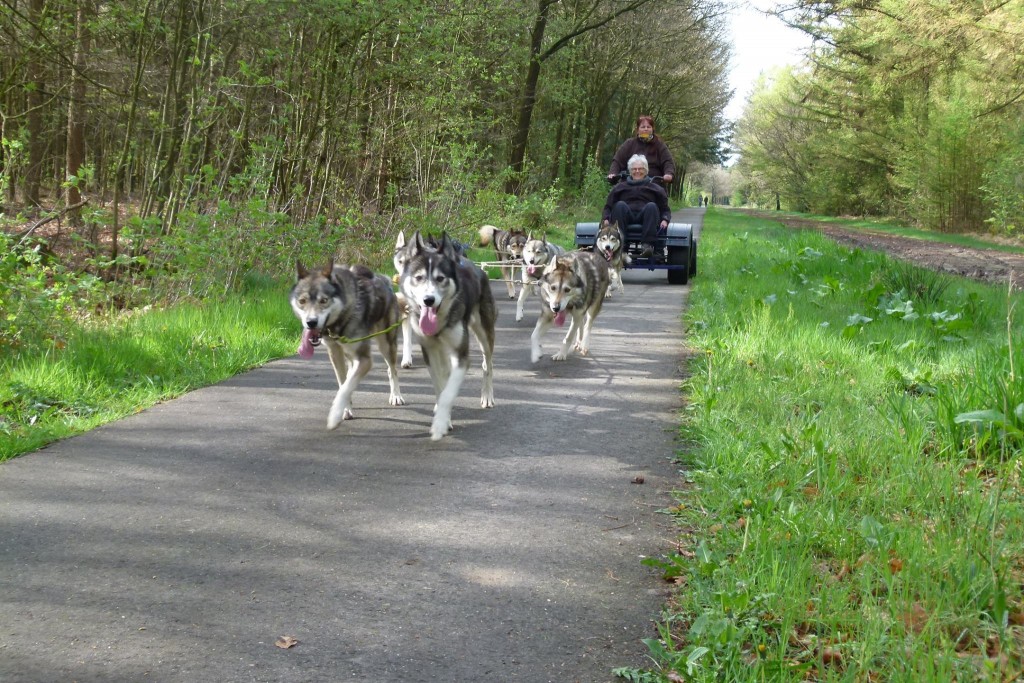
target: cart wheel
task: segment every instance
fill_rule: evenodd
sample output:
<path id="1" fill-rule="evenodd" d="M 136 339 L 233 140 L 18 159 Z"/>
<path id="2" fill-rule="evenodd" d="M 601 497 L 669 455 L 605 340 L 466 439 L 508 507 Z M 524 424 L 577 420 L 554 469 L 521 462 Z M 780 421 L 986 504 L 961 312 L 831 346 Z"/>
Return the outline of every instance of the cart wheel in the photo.
<path id="1" fill-rule="evenodd" d="M 667 262 L 669 266 L 681 266 L 678 268 L 671 268 L 667 270 L 667 275 L 669 284 L 679 284 L 683 285 L 687 284 L 690 265 L 689 247 L 669 247 Z"/>
<path id="2" fill-rule="evenodd" d="M 697 241 L 693 240 L 691 243 L 690 256 L 690 263 L 689 274 L 691 278 L 697 275 Z"/>

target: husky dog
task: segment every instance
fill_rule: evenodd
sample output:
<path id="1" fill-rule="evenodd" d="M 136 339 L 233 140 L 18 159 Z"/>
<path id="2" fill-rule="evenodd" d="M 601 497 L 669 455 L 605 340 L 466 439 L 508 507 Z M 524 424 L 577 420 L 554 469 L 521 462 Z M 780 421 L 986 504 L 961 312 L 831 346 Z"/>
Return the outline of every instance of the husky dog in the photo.
<path id="1" fill-rule="evenodd" d="M 625 244 L 622 231 L 617 224 L 604 220 L 601 225 L 596 235 L 595 242 L 595 250 L 603 256 L 607 262 L 610 271 L 611 283 L 624 295 L 624 286 L 621 276 L 624 266 L 629 263 L 629 256 L 625 249 Z M 611 297 L 611 285 L 605 296 Z"/>
<path id="2" fill-rule="evenodd" d="M 571 316 L 572 322 L 559 350 L 551 358 L 556 361 L 566 360 L 570 344 L 583 355 L 588 354 L 590 334 L 595 319 L 599 313 L 609 285 L 609 268 L 603 256 L 594 252 L 584 251 L 574 251 L 565 256 L 554 259 L 547 265 L 539 280 L 540 292 L 543 303 L 541 312 L 531 337 L 532 346 L 531 359 L 535 364 L 542 355 L 541 338 L 553 322 L 558 326 L 562 326 L 567 315 Z"/>
<path id="3" fill-rule="evenodd" d="M 469 336 L 471 331 L 481 345 L 483 377 L 481 404 L 483 408 L 493 407 L 493 354 L 497 310 L 487 275 L 468 259 L 460 258 L 455 246 L 445 233 L 435 249 L 417 232 L 407 247 L 408 252 L 400 279 L 400 289 L 408 304 L 412 328 L 419 340 L 435 389 L 436 401 L 430 435 L 432 440 L 440 440 L 451 428 L 452 408 L 469 366 Z"/>
<path id="4" fill-rule="evenodd" d="M 290 303 L 295 314 L 303 325 L 303 334 L 298 353 L 305 358 L 311 357 L 315 346 L 324 341 L 340 388 L 331 406 L 327 423 L 328 429 L 335 429 L 342 420 L 352 419 L 351 397 L 359 383 L 372 367 L 369 337 L 375 334 L 379 351 L 385 360 L 390 386 L 390 406 L 404 405 L 397 374 L 397 328 L 400 318 L 399 305 L 387 277 L 375 274 L 364 266 L 334 266 L 333 261 L 320 271 L 310 271 L 297 263 L 297 280 L 290 293 Z"/>
<path id="5" fill-rule="evenodd" d="M 506 284 L 509 299 L 514 299 L 516 295 L 514 279 L 515 266 L 522 257 L 523 249 L 528 239 L 527 234 L 520 230 L 506 231 L 490 225 L 483 225 L 479 231 L 482 246 L 493 243 L 498 261 L 502 262 L 501 269 L 502 276 Z"/>
<path id="6" fill-rule="evenodd" d="M 553 259 L 566 253 L 565 249 L 558 245 L 548 242 L 545 236 L 540 239 L 533 239 L 531 234 L 523 248 L 522 257 L 523 262 L 522 273 L 522 280 L 523 286 L 520 292 L 517 304 L 516 317 L 517 322 L 523 320 L 525 302 L 528 296 L 533 293 L 541 273 L 548 263 Z"/>
<path id="7" fill-rule="evenodd" d="M 407 303 L 404 296 L 398 291 L 397 296 L 402 313 L 402 347 L 401 368 L 409 368 L 413 367 L 412 354 L 412 339 L 413 335 Z M 393 258 L 393 263 L 396 274 L 396 279 L 400 277 L 404 269 L 405 263 L 408 258 L 407 244 L 404 232 L 400 230 L 396 242 Z"/>
<path id="8" fill-rule="evenodd" d="M 412 354 L 412 339 L 413 335 L 407 303 L 403 294 L 399 290 L 396 294 L 403 314 L 402 327 L 402 355 L 401 368 L 409 368 L 413 367 Z M 396 242 L 393 258 L 393 264 L 396 272 L 395 281 L 397 283 L 403 270 L 410 253 L 410 246 L 407 242 L 403 231 L 400 230 Z M 427 236 L 424 243 L 430 248 L 437 250 L 439 246 L 439 239 L 434 236 Z M 460 258 L 465 258 L 465 250 L 462 244 L 451 242 Z"/>

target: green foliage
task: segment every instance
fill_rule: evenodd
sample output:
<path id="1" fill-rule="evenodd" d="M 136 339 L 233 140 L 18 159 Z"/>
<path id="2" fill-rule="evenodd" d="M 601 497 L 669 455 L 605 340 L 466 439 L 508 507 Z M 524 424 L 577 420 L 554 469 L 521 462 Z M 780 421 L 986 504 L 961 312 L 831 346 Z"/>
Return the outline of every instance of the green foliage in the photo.
<path id="1" fill-rule="evenodd" d="M 0 350 L 19 353 L 35 353 L 51 344 L 63 344 L 69 329 L 76 325 L 80 317 L 107 300 L 105 283 L 93 275 L 73 272 L 58 263 L 46 252 L 42 243 L 30 239 L 22 242 L 0 231 L 0 332 Z"/>
<path id="2" fill-rule="evenodd" d="M 738 126 L 737 139 L 745 182 L 743 201 L 764 207 L 772 193 L 779 193 L 786 208 L 820 213 L 895 216 L 928 228 L 947 231 L 981 230 L 987 224 L 1001 232 L 1016 232 L 1021 214 L 1020 120 L 1024 105 L 1015 93 L 1024 73 L 1020 60 L 1009 56 L 1024 53 L 1020 8 L 1005 4 L 990 6 L 967 0 L 942 3 L 892 1 L 878 7 L 826 0 L 777 9 L 788 22 L 816 37 L 816 48 L 802 67 L 775 72 L 757 86 Z"/>
<path id="3" fill-rule="evenodd" d="M 712 212 L 704 221 L 702 277 L 694 283 L 686 316 L 693 356 L 686 385 L 687 413 L 681 429 L 687 477 L 670 512 L 681 531 L 677 554 L 647 561 L 680 588 L 649 646 L 657 681 L 938 680 L 1012 679 L 1024 663 L 1024 651 L 1007 619 L 1024 605 L 1016 568 L 1024 543 L 1024 507 L 1018 466 L 1024 449 L 1024 384 L 1020 380 L 1022 338 L 1011 313 L 1021 296 L 947 276 L 932 280 L 880 255 L 843 249 L 810 231 L 784 232 L 771 222 Z M 1000 659 L 989 658 L 986 643 L 999 643 Z"/>
<path id="4" fill-rule="evenodd" d="M 1024 235 L 1024 130 L 1018 130 L 1015 135 L 1008 136 L 1008 143 L 1000 149 L 995 150 L 991 164 L 984 174 L 984 184 L 980 187 L 991 210 L 991 215 L 986 221 L 995 233 L 1016 236 Z"/>

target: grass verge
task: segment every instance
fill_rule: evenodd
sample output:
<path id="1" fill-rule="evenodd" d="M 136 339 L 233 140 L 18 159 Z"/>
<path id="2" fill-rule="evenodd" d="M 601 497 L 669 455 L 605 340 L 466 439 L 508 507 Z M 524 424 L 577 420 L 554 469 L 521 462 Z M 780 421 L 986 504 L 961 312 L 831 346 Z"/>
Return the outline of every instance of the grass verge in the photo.
<path id="1" fill-rule="evenodd" d="M 680 531 L 677 553 L 646 560 L 679 586 L 658 627 L 659 637 L 646 641 L 654 664 L 650 670 L 620 669 L 615 673 L 630 681 L 1018 681 L 1024 664 L 1024 502 L 1021 479 L 1024 438 L 1024 335 L 1018 322 L 1022 296 L 960 279 L 923 274 L 880 254 L 847 250 L 810 231 L 788 231 L 775 222 L 713 210 L 706 217 L 701 243 L 702 274 L 694 281 L 685 322 L 694 356 L 684 390 L 688 403 L 681 428 L 685 479 L 669 511 Z"/>
<path id="2" fill-rule="evenodd" d="M 294 316 L 284 296 L 287 284 L 254 278 L 246 282 L 240 295 L 227 301 L 180 305 L 170 309 L 139 312 L 121 320 L 69 330 L 43 354 L 23 354 L 0 362 L 0 461 L 133 413 L 196 388 L 206 386 L 295 351 L 297 336 Z"/>

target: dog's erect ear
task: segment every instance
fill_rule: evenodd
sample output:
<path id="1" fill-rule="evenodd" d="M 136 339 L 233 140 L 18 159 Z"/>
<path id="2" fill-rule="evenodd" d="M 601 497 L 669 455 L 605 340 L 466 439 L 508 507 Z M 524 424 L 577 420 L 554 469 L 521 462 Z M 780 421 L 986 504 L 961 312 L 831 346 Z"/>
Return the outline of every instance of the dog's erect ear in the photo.
<path id="1" fill-rule="evenodd" d="M 404 248 L 406 244 L 406 239 L 403 230 L 400 230 L 396 239 L 396 243 L 395 247 L 397 251 L 398 250 Z"/>
<path id="2" fill-rule="evenodd" d="M 296 263 L 297 280 L 300 280 L 304 278 L 308 275 L 308 271 L 298 259 Z"/>
<path id="3" fill-rule="evenodd" d="M 555 258 L 553 259 L 549 259 L 543 271 L 543 274 L 547 274 L 553 272 L 557 267 L 559 259 Z"/>
<path id="4" fill-rule="evenodd" d="M 442 234 L 439 251 L 447 257 L 456 260 L 459 258 L 458 251 L 454 243 L 445 230 Z"/>
<path id="5" fill-rule="evenodd" d="M 326 278 L 330 278 L 333 272 L 334 268 L 334 259 L 330 258 L 326 266 L 321 270 L 321 274 Z"/>
<path id="6" fill-rule="evenodd" d="M 420 253 L 427 249 L 427 244 L 423 237 L 421 233 L 417 230 L 414 234 L 413 239 L 414 250 L 419 253 Z"/>

